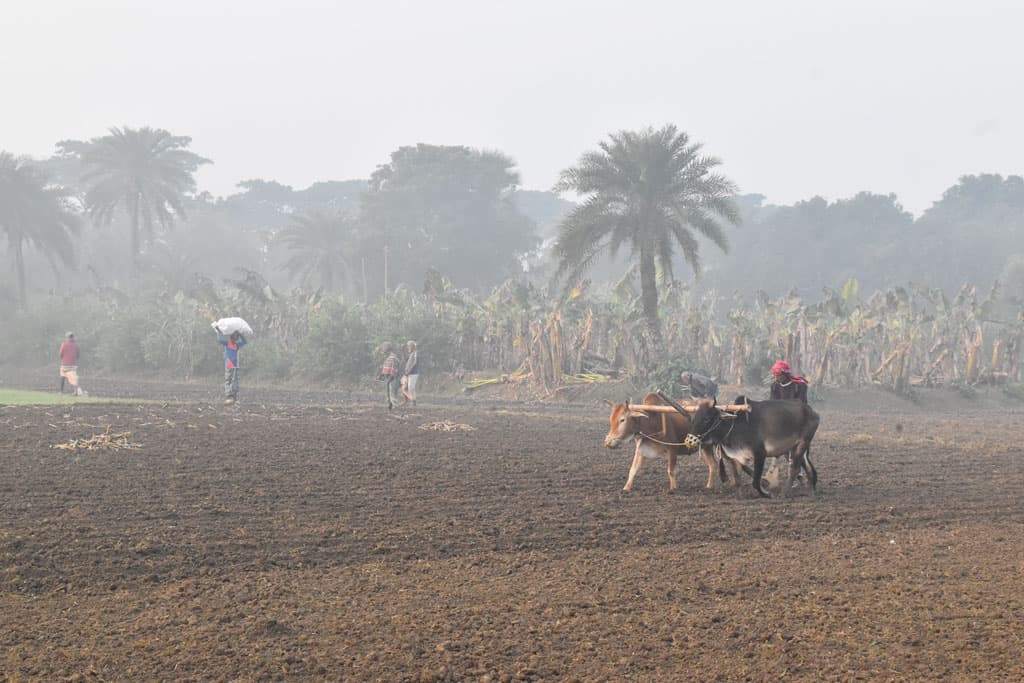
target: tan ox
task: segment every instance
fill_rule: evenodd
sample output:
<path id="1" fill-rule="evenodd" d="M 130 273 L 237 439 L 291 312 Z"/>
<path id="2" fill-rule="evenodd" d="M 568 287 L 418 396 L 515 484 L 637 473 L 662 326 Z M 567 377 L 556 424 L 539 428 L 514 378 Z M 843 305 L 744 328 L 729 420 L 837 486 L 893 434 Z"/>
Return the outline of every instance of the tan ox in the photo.
<path id="1" fill-rule="evenodd" d="M 693 453 L 697 448 L 686 448 L 683 443 L 691 429 L 691 419 L 677 412 L 667 413 L 651 413 L 629 409 L 629 402 L 614 404 L 608 401 L 611 408 L 609 431 L 604 440 L 605 446 L 614 450 L 630 439 L 635 440 L 635 453 L 624 490 L 630 492 L 635 477 L 645 458 L 661 457 L 667 460 L 670 492 L 675 490 L 677 486 L 675 475 L 677 456 Z M 715 459 L 709 448 L 701 447 L 700 452 L 708 468 L 707 488 L 714 488 Z M 668 405 L 656 393 L 649 393 L 643 400 L 643 405 Z M 736 465 L 730 460 L 734 482 L 738 485 L 739 480 Z M 725 464 L 719 462 L 720 476 L 724 483 L 726 477 Z"/>

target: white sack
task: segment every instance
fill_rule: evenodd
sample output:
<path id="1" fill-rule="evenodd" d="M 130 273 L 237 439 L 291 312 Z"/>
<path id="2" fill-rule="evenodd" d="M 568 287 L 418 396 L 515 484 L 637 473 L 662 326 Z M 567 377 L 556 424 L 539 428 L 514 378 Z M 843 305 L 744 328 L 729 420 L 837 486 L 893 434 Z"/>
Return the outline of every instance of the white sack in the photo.
<path id="1" fill-rule="evenodd" d="M 242 336 L 248 337 L 253 334 L 252 329 L 246 321 L 239 317 L 223 318 L 211 324 L 213 328 L 218 329 L 223 335 L 228 336 L 238 331 Z"/>

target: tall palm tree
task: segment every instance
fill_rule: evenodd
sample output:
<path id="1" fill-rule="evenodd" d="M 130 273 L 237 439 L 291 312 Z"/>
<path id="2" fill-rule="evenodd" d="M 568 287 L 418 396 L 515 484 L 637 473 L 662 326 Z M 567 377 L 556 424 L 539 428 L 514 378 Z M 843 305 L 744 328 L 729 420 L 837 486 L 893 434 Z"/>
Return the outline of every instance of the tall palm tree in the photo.
<path id="1" fill-rule="evenodd" d="M 318 286 L 330 292 L 346 288 L 351 282 L 352 270 L 347 256 L 353 243 L 354 227 L 352 219 L 342 213 L 318 210 L 313 210 L 305 214 L 295 216 L 291 224 L 277 233 L 276 240 L 292 252 L 282 268 L 288 271 L 293 280 L 298 280 L 303 286 Z"/>
<path id="2" fill-rule="evenodd" d="M 86 202 L 90 216 L 98 223 L 109 223 L 119 207 L 123 206 L 128 216 L 130 228 L 130 245 L 133 267 L 137 268 L 137 260 L 144 238 L 152 238 L 155 225 L 168 229 L 176 218 L 185 218 L 184 201 L 186 194 L 196 189 L 194 174 L 200 165 L 212 162 L 187 150 L 191 142 L 190 137 L 172 135 L 165 130 L 146 127 L 136 129 L 111 127 L 109 135 L 92 139 L 87 143 L 72 144 L 71 148 L 77 150 L 86 169 L 83 179 L 87 186 Z"/>
<path id="3" fill-rule="evenodd" d="M 563 170 L 554 191 L 574 191 L 584 199 L 562 222 L 554 250 L 558 263 L 555 280 L 563 279 L 569 288 L 584 275 L 599 255 L 607 251 L 614 257 L 622 246 L 628 244 L 640 277 L 642 306 L 648 329 L 656 343 L 662 339 L 658 314 L 658 273 L 666 282 L 673 279 L 673 257 L 678 248 L 696 275 L 701 272 L 700 245 L 694 233 L 702 235 L 724 251 L 729 248 L 722 225 L 739 223 L 739 214 L 733 198 L 737 190 L 732 182 L 711 170 L 721 163 L 717 158 L 700 155 L 701 144 L 691 143 L 688 135 L 671 124 L 657 130 L 621 131 L 610 135 L 610 139 L 599 143 L 599 150 L 584 152 L 576 166 Z"/>
<path id="4" fill-rule="evenodd" d="M 26 302 L 26 282 L 24 258 L 24 245 L 33 246 L 45 255 L 56 271 L 58 261 L 68 266 L 74 265 L 75 254 L 72 236 L 77 230 L 79 220 L 68 200 L 69 192 L 63 188 L 52 185 L 45 174 L 35 166 L 6 152 L 0 151 L 0 229 L 5 233 L 14 257 L 20 304 L 23 308 Z"/>

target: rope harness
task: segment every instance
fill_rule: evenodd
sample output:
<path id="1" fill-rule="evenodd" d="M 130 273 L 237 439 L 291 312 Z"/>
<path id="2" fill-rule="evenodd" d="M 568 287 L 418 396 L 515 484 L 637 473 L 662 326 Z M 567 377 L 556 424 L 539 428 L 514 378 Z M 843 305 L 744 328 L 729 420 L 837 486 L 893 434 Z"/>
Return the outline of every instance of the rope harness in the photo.
<path id="1" fill-rule="evenodd" d="M 686 446 L 686 442 L 669 442 L 660 440 L 655 437 L 645 433 L 641 431 L 639 431 L 634 434 L 634 437 L 638 436 L 662 445 L 671 446 Z"/>
<path id="2" fill-rule="evenodd" d="M 703 440 L 702 436 L 705 436 L 716 427 L 724 420 L 719 419 L 713 428 L 700 437 L 696 437 L 698 441 L 698 445 L 694 446 L 685 440 L 682 442 L 671 442 L 663 441 L 655 437 L 641 431 L 635 432 L 634 437 L 640 437 L 662 445 L 671 446 L 683 446 L 689 448 L 693 448 L 695 453 L 699 444 Z M 724 448 L 722 443 L 731 433 L 736 423 L 733 422 L 726 433 L 715 447 L 715 454 L 718 459 L 722 459 Z"/>
<path id="3" fill-rule="evenodd" d="M 638 436 L 656 443 L 667 446 L 678 447 L 688 446 L 687 445 L 686 441 L 680 442 L 670 442 L 661 440 L 656 437 L 639 430 L 634 433 L 634 438 Z M 661 416 L 662 428 L 659 434 L 667 434 L 668 430 L 667 425 L 667 414 L 662 412 Z"/>
<path id="4" fill-rule="evenodd" d="M 661 445 L 676 447 L 698 448 L 691 441 L 673 442 L 665 441 L 639 430 L 634 433 L 634 438 L 638 436 Z M 715 447 L 716 456 L 721 460 L 723 453 L 723 442 L 728 438 L 735 426 L 739 414 L 729 413 L 729 417 L 732 421 L 728 430 Z M 725 419 L 723 412 L 719 410 L 712 426 L 699 435 L 689 434 L 687 440 L 692 435 L 700 442 L 723 423 Z M 658 434 L 668 434 L 666 413 L 661 413 L 662 429 Z M 745 417 L 749 422 L 750 407 L 745 412 Z M 749 405 L 748 399 L 744 396 L 744 405 Z"/>

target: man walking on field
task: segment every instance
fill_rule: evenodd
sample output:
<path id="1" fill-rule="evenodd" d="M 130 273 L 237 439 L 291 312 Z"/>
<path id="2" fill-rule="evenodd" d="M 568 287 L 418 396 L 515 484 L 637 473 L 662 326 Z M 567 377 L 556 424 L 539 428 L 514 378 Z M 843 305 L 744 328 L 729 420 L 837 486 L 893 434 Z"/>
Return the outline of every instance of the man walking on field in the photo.
<path id="1" fill-rule="evenodd" d="M 78 379 L 77 370 L 79 355 L 79 349 L 72 332 L 66 333 L 66 339 L 61 345 L 59 350 L 60 364 L 60 393 L 64 393 L 64 387 L 65 383 L 69 384 L 72 391 L 73 395 L 81 395 L 81 391 L 78 385 Z"/>
<path id="2" fill-rule="evenodd" d="M 238 369 L 239 363 L 239 349 L 247 343 L 246 339 L 237 331 L 226 337 L 222 334 L 220 330 L 216 328 L 217 342 L 224 346 L 225 356 L 225 374 L 224 378 L 225 396 L 225 404 L 230 405 L 236 402 L 239 389 Z"/>
<path id="3" fill-rule="evenodd" d="M 384 356 L 384 361 L 379 376 L 380 379 L 386 383 L 386 393 L 389 412 L 397 403 L 397 389 L 399 382 L 399 360 L 397 354 L 394 353 L 392 344 L 389 342 L 384 342 L 381 346 L 381 352 Z"/>
<path id="4" fill-rule="evenodd" d="M 416 404 L 416 390 L 418 379 L 418 355 L 415 342 L 411 340 L 407 342 L 406 349 L 408 354 L 403 377 L 403 386 L 402 390 L 403 402 L 403 406 L 410 402 L 414 407 Z"/>

